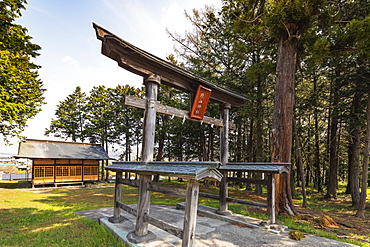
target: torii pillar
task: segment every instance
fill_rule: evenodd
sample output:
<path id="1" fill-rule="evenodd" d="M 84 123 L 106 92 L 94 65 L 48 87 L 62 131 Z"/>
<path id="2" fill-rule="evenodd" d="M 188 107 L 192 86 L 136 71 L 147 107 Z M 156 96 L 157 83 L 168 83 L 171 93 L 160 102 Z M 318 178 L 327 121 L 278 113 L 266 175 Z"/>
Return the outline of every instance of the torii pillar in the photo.
<path id="1" fill-rule="evenodd" d="M 221 116 L 223 123 L 223 127 L 221 127 L 220 134 L 220 155 L 221 165 L 225 165 L 228 161 L 229 153 L 228 155 L 229 123 L 229 115 L 231 107 L 231 104 L 224 103 L 221 107 Z M 228 204 L 227 202 L 228 192 L 227 171 L 223 171 L 225 172 L 222 172 L 223 177 L 220 183 L 219 194 L 220 198 L 219 203 L 219 208 L 217 211 L 218 214 L 225 215 L 232 215 L 232 212 L 228 210 Z"/>
<path id="2" fill-rule="evenodd" d="M 143 142 L 142 145 L 142 162 L 149 162 L 153 161 L 154 146 L 155 138 L 156 110 L 156 105 L 158 92 L 158 88 L 160 84 L 160 77 L 157 75 L 149 75 L 148 77 L 144 78 L 144 82 L 146 90 L 146 106 L 144 116 Z M 149 215 L 150 203 L 150 197 L 149 184 L 153 176 L 140 174 L 140 182 L 138 198 L 137 212 L 137 216 L 135 228 L 135 231 L 129 233 L 127 237 L 131 242 L 135 243 L 139 243 L 154 239 L 155 239 L 155 235 L 148 230 L 148 224 L 145 219 L 145 215 Z"/>

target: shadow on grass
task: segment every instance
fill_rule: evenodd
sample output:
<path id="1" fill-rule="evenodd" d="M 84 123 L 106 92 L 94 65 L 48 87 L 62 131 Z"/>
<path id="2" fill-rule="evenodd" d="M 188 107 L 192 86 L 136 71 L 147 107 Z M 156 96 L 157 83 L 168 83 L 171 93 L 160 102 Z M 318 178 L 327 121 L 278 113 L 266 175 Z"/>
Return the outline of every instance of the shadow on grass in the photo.
<path id="1" fill-rule="evenodd" d="M 27 188 L 31 188 L 31 182 L 29 181 L 4 181 L 0 180 L 0 188 L 9 189 L 14 189 Z"/>
<path id="2" fill-rule="evenodd" d="M 36 208 L 14 208 L 10 209 L 1 210 L 0 215 L 1 219 L 0 224 L 0 246 L 88 246 L 124 246 L 124 244 L 116 240 L 112 233 L 102 226 L 90 219 L 79 217 L 68 210 L 39 210 Z"/>

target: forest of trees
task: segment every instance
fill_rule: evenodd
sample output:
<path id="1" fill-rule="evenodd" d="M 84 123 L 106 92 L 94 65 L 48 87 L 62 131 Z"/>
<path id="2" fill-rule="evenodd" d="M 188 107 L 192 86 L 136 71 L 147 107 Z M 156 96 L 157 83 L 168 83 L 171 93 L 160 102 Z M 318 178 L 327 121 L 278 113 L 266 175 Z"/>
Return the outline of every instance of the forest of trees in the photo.
<path id="1" fill-rule="evenodd" d="M 275 1 L 227 0 L 220 11 L 210 6 L 185 14 L 194 28 L 183 35 L 167 32 L 175 42 L 175 53 L 166 59 L 215 83 L 245 95 L 249 99 L 241 108 L 232 110 L 230 118 L 237 128 L 230 131 L 229 153 L 231 161 L 247 162 L 256 161 L 274 161 L 293 162 L 292 176 L 286 178 L 293 195 L 296 187 L 312 186 L 317 192 L 325 193 L 328 198 L 337 198 L 338 183 L 347 185 L 347 193 L 351 194 L 353 205 L 359 207 L 358 216 L 363 217 L 368 182 L 368 170 L 370 129 L 370 68 L 369 64 L 370 40 L 370 2 L 365 0 L 355 1 L 333 1 L 327 2 L 316 0 Z M 137 160 L 141 157 L 131 157 L 131 153 L 140 143 L 142 111 L 124 106 L 123 99 L 125 94 L 141 97 L 145 94 L 141 89 L 119 86 L 113 89 L 95 86 L 88 96 L 78 88 L 57 106 L 56 116 L 46 134 L 75 140 L 101 142 L 109 150 L 109 144 L 120 143 L 122 151 L 121 160 Z M 156 137 L 156 160 L 219 160 L 219 130 L 214 127 L 158 114 Z M 183 109 L 190 110 L 190 96 L 161 85 L 159 96 L 160 103 Z M 274 139 L 279 129 L 275 116 L 286 109 L 292 113 L 286 120 L 291 136 L 283 151 L 274 149 Z M 206 115 L 219 118 L 219 110 L 216 105 L 209 104 Z M 288 97 L 289 104 L 284 105 Z"/>

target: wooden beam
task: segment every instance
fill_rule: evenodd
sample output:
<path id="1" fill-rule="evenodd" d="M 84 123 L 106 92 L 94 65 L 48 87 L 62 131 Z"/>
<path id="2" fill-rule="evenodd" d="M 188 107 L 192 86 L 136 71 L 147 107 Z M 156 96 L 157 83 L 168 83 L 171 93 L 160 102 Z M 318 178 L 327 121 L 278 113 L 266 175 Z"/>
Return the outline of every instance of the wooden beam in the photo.
<path id="1" fill-rule="evenodd" d="M 160 77 L 156 75 L 150 75 L 144 79 L 146 96 L 146 104 L 144 116 L 143 141 L 142 139 L 142 161 L 147 162 L 153 161 L 154 143 L 155 130 L 156 118 L 156 105 L 158 92 L 158 88 L 160 83 Z M 140 182 L 138 198 L 138 211 L 135 228 L 134 237 L 138 236 L 140 237 L 136 239 L 141 239 L 140 236 L 148 235 L 149 231 L 147 221 L 146 223 L 144 219 L 145 215 L 149 215 L 150 203 L 150 192 L 148 189 L 148 187 L 152 177 L 151 175 L 144 175 L 142 174 L 140 178 Z"/>
<path id="2" fill-rule="evenodd" d="M 165 186 L 150 184 L 148 188 L 150 191 L 155 192 L 161 193 L 173 196 L 184 198 L 186 197 L 186 190 L 181 188 L 177 188 Z M 134 187 L 139 187 L 139 182 L 134 180 L 124 179 L 120 181 L 122 182 L 120 183 L 125 184 Z"/>
<path id="3" fill-rule="evenodd" d="M 218 119 L 206 116 L 201 120 L 190 118 L 189 114 L 190 112 L 188 111 L 179 109 L 161 104 L 158 101 L 156 104 L 156 109 L 158 113 L 164 114 L 180 118 L 194 121 L 212 125 L 220 127 L 224 127 L 223 121 L 222 119 Z M 142 109 L 145 109 L 146 104 L 146 100 L 132 96 L 126 94 L 125 99 L 125 105 L 131 106 Z M 236 125 L 233 123 L 229 122 L 229 128 L 232 129 L 236 129 Z"/>
<path id="4" fill-rule="evenodd" d="M 171 234 L 180 238 L 182 238 L 183 234 L 183 230 L 171 224 L 153 217 L 149 216 L 150 215 L 145 215 L 144 220 L 149 223 Z M 128 205 L 121 202 L 118 202 L 118 206 L 122 209 L 131 214 L 135 216 L 137 216 L 137 210 L 133 208 Z"/>
<path id="5" fill-rule="evenodd" d="M 228 177 L 227 180 L 229 182 L 233 182 L 246 183 L 259 184 L 263 185 L 267 185 L 268 181 L 266 180 L 261 179 L 245 178 L 240 178 Z"/>
<path id="6" fill-rule="evenodd" d="M 182 241 L 182 247 L 192 247 L 194 244 L 195 235 L 195 231 L 197 215 L 198 200 L 199 192 L 199 183 L 198 181 L 194 179 L 190 179 L 187 183 L 187 187 L 186 202 L 184 218 L 183 236 Z"/>
<path id="7" fill-rule="evenodd" d="M 177 188 L 171 187 L 152 184 L 150 184 L 148 189 L 153 192 L 156 192 L 165 194 L 178 197 L 185 198 L 186 196 L 186 190 L 181 188 Z M 235 198 L 227 197 L 225 198 L 226 202 L 244 205 L 252 207 L 265 208 L 267 208 L 267 205 L 263 203 L 260 203 L 243 200 Z M 220 200 L 220 196 L 218 195 L 201 192 L 199 192 L 199 196 L 216 200 Z M 124 179 L 120 181 L 122 182 L 120 183 L 125 184 L 134 187 L 139 187 L 139 181 Z"/>
<path id="8" fill-rule="evenodd" d="M 222 87 L 185 70 L 153 55 L 137 47 L 122 39 L 105 29 L 95 24 L 93 24 L 98 39 L 102 41 L 102 53 L 117 62 L 119 66 L 131 72 L 144 77 L 152 74 L 156 74 L 160 76 L 163 84 L 183 91 L 189 93 L 195 93 L 199 84 L 211 89 L 212 89 L 211 100 L 220 103 L 228 103 L 235 107 L 240 107 L 247 99 L 242 95 Z"/>
<path id="9" fill-rule="evenodd" d="M 275 210 L 276 212 L 275 203 L 275 192 L 276 194 L 275 187 L 275 174 L 268 174 L 268 186 L 267 201 L 268 205 L 267 206 L 267 211 L 269 219 L 269 223 L 272 224 L 276 223 L 275 222 Z"/>
<path id="10" fill-rule="evenodd" d="M 114 205 L 114 213 L 113 217 L 115 218 L 119 218 L 120 216 L 120 209 L 117 203 L 121 201 L 122 189 L 122 184 L 119 183 L 119 182 L 122 177 L 122 172 L 116 172 L 115 192 Z"/>

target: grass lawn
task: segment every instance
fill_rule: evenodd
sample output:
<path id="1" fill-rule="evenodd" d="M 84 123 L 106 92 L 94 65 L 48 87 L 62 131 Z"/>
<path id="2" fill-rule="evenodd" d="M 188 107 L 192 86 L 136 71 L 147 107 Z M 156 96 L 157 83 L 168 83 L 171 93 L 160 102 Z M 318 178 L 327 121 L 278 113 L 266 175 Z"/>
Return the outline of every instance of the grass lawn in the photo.
<path id="1" fill-rule="evenodd" d="M 24 183 L 0 181 L 0 246 L 86 246 L 126 246 L 103 226 L 92 220 L 77 216 L 74 212 L 86 210 L 113 206 L 114 188 L 111 184 L 99 187 L 74 189 L 66 188 L 43 190 L 38 193 L 24 189 L 16 189 L 25 187 Z M 367 219 L 359 219 L 353 216 L 355 211 L 350 205 L 350 196 L 341 194 L 337 200 L 325 200 L 323 195 L 309 192 L 309 208 L 298 207 L 301 202 L 299 198 L 295 200 L 296 206 L 300 213 L 305 216 L 310 215 L 309 219 L 297 216 L 277 216 L 277 221 L 293 229 L 308 233 L 369 247 L 370 234 L 369 225 L 370 212 L 367 208 Z M 266 211 L 235 204 L 229 204 L 229 209 L 237 213 L 261 219 L 267 219 Z M 230 186 L 228 196 L 258 202 L 264 202 L 265 197 L 239 188 Z M 153 192 L 151 198 L 151 204 L 168 204 L 173 205 L 186 199 Z M 137 203 L 137 189 L 127 186 L 123 186 L 123 192 L 122 201 L 127 204 Z M 314 220 L 323 214 L 328 215 L 342 224 L 336 228 L 323 227 Z M 218 208 L 218 201 L 199 197 L 199 203 L 205 205 Z M 161 185 L 173 186 L 185 188 L 187 182 L 178 182 L 173 180 L 172 182 L 162 181 Z M 218 194 L 218 189 L 214 187 L 206 188 L 202 186 L 201 191 L 209 193 Z"/>
<path id="2" fill-rule="evenodd" d="M 103 226 L 92 220 L 77 216 L 74 212 L 83 210 L 99 208 L 112 206 L 114 192 L 114 188 L 86 189 L 64 189 L 44 190 L 43 193 L 35 193 L 27 190 L 11 189 L 7 188 L 12 183 L 18 182 L 6 182 L 0 181 L 0 246 L 27 246 L 31 247 L 50 246 L 126 246 L 123 242 L 119 240 L 108 230 Z"/>

